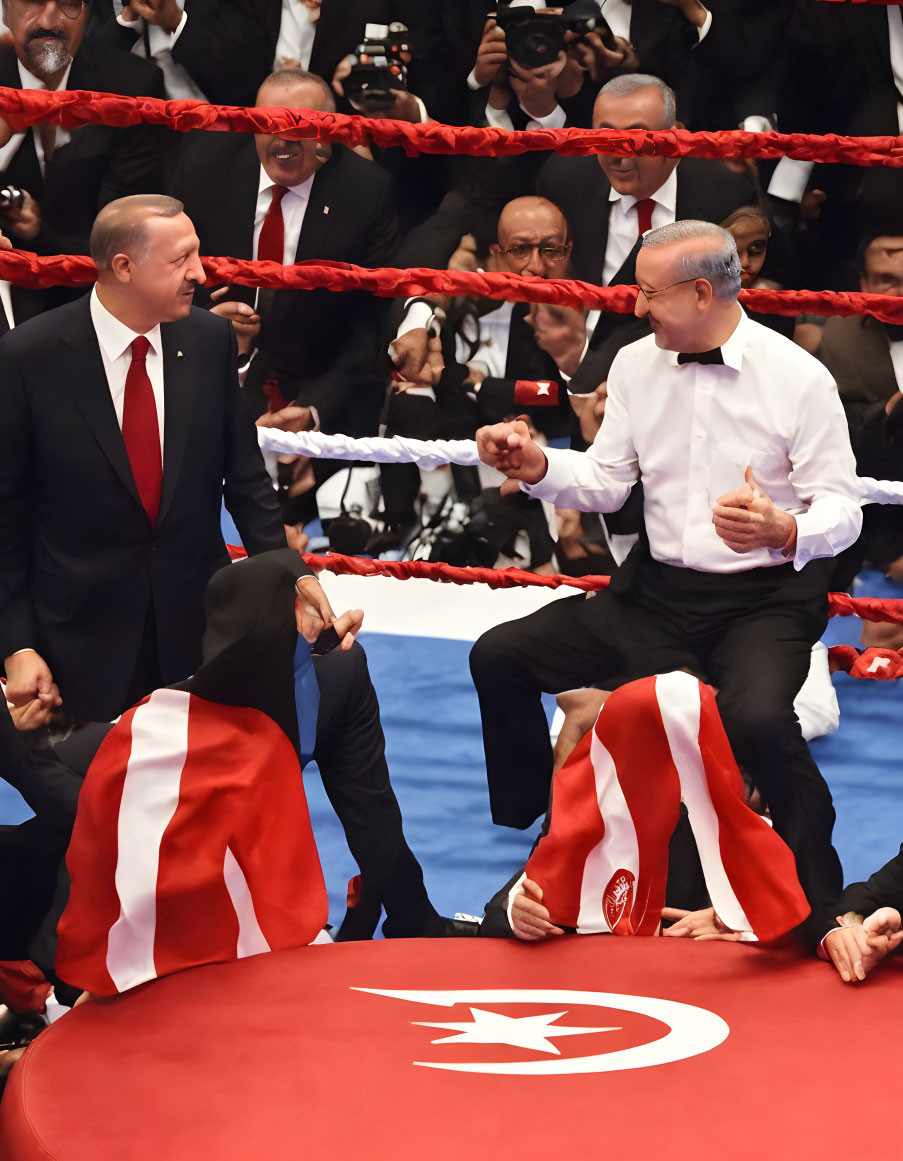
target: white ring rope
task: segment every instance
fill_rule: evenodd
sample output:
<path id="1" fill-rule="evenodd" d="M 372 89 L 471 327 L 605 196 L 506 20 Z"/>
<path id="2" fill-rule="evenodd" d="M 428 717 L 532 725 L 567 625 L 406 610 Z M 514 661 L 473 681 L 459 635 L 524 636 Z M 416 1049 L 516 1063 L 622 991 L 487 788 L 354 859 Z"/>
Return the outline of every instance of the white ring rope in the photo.
<path id="1" fill-rule="evenodd" d="M 415 463 L 428 470 L 445 465 L 473 466 L 480 462 L 476 442 L 471 440 L 421 440 L 404 437 L 382 438 L 376 437 L 358 438 L 314 432 L 291 433 L 269 428 L 258 428 L 258 440 L 261 450 L 280 454 L 344 460 L 365 460 L 378 463 Z M 903 505 L 903 482 L 860 477 L 862 492 L 860 503 Z"/>

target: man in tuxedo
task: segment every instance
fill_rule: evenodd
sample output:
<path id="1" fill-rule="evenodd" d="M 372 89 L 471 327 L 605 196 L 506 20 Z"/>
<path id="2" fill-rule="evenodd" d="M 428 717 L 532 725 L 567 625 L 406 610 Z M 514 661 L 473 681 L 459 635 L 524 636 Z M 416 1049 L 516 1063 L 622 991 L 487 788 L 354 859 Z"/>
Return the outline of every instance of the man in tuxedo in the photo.
<path id="1" fill-rule="evenodd" d="M 553 603 L 542 611 L 484 634 L 471 651 L 471 667 L 480 698 L 493 818 L 502 824 L 526 827 L 546 808 L 552 754 L 540 694 L 606 681 L 614 673 L 635 677 L 687 667 L 718 688 L 718 707 L 735 757 L 767 802 L 777 831 L 795 853 L 799 877 L 815 913 L 823 914 L 840 892 L 841 868 L 831 843 L 834 814 L 829 791 L 803 740 L 792 704 L 809 670 L 811 648 L 827 624 L 827 559 L 852 543 L 861 528 L 860 487 L 836 388 L 823 366 L 785 338 L 749 319 L 739 306 L 740 264 L 732 236 L 717 226 L 689 220 L 648 231 L 637 259 L 638 315 L 649 316 L 653 335 L 623 348 L 613 365 L 602 427 L 588 453 L 537 447 L 521 422 L 488 426 L 476 434 L 482 460 L 521 482 L 522 491 L 561 506 L 603 512 L 619 508 L 638 479 L 643 479 L 646 536 L 603 593 Z"/>
<path id="2" fill-rule="evenodd" d="M 19 326 L 0 342 L 0 378 L 5 398 L 0 413 L 0 652 L 5 659 L 9 701 L 60 700 L 74 719 L 109 720 L 153 688 L 186 677 L 197 664 L 203 622 L 202 597 L 209 575 L 228 560 L 219 524 L 224 499 L 251 554 L 285 544 L 277 506 L 236 377 L 236 345 L 231 326 L 192 305 L 194 289 L 204 278 L 195 231 L 180 202 L 157 195 L 138 195 L 111 203 L 99 214 L 90 237 L 99 278 L 94 293 Z"/>
<path id="3" fill-rule="evenodd" d="M 160 189 L 161 160 L 169 139 L 166 130 L 146 124 L 123 129 L 93 124 L 69 131 L 50 126 L 37 126 L 15 135 L 4 122 L 0 127 L 0 179 L 30 195 L 22 208 L 7 213 L 2 223 L 17 247 L 43 254 L 87 253 L 90 231 L 98 210 L 115 198 Z M 37 4 L 22 0 L 3 0 L 2 11 L 14 45 L 0 52 L 0 86 L 58 91 L 82 89 L 136 96 L 165 97 L 160 69 L 118 50 L 96 45 L 83 37 L 89 5 L 82 0 Z M 70 295 L 44 292 L 40 302 L 45 306 Z"/>
<path id="4" fill-rule="evenodd" d="M 734 210 L 756 200 L 752 184 L 717 161 L 695 158 L 653 157 L 616 157 L 600 154 L 595 158 L 550 157 L 540 174 L 536 191 L 560 205 L 571 226 L 575 252 L 574 277 L 602 285 L 634 284 L 636 251 L 644 231 L 687 218 L 719 223 Z M 608 82 L 600 92 L 594 108 L 593 127 L 611 129 L 639 128 L 657 130 L 680 127 L 674 91 L 657 77 L 633 73 Z M 648 333 L 647 320 L 591 311 L 588 321 L 589 348 L 570 388 L 575 392 L 590 392 L 606 379 L 612 360 L 622 345 Z"/>
<path id="5" fill-rule="evenodd" d="M 391 265 L 399 242 L 391 181 L 379 167 L 345 148 L 315 141 L 291 141 L 269 134 L 250 135 L 213 133 L 191 135 L 174 183 L 199 231 L 203 252 L 290 263 L 321 259 L 338 260 L 371 267 Z M 322 430 L 357 435 L 375 433 L 386 381 L 377 368 L 387 303 L 369 294 L 286 290 L 246 296 L 236 287 L 231 302 L 217 308 L 241 325 L 250 318 L 262 324 L 243 389 L 255 416 L 293 400 L 309 409 Z M 298 70 L 284 70 L 269 77 L 258 93 L 257 106 L 285 105 L 331 111 L 335 108 L 331 91 L 321 78 Z M 224 196 L 223 175 L 227 173 L 230 187 Z"/>

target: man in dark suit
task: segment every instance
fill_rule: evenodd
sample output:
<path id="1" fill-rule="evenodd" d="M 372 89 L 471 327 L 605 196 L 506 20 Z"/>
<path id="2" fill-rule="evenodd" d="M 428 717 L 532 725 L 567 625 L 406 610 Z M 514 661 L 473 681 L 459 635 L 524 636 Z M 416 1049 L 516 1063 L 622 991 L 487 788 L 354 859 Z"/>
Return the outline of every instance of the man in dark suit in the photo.
<path id="1" fill-rule="evenodd" d="M 852 884 L 846 887 L 837 905 L 839 926 L 829 931 L 819 946 L 819 956 L 833 963 L 844 982 L 859 983 L 890 952 L 895 951 L 903 942 L 903 846 L 901 851 L 865 881 Z"/>
<path id="2" fill-rule="evenodd" d="M 752 183 L 716 161 L 695 158 L 653 157 L 614 157 L 602 154 L 597 157 L 570 158 L 554 155 L 543 166 L 536 190 L 559 205 L 570 223 L 574 247 L 574 276 L 590 282 L 614 285 L 635 283 L 635 260 L 640 236 L 649 229 L 687 218 L 718 223 L 742 205 L 756 201 Z M 595 104 L 593 127 L 612 129 L 640 128 L 654 130 L 680 127 L 673 90 L 657 77 L 633 74 L 616 78 L 602 88 Z M 570 387 L 573 392 L 589 392 L 606 379 L 611 362 L 620 347 L 648 333 L 647 321 L 603 312 L 593 326 L 588 352 Z"/>
<path id="3" fill-rule="evenodd" d="M 236 378 L 236 343 L 230 326 L 191 305 L 195 286 L 204 279 L 194 227 L 177 201 L 157 195 L 140 195 L 110 204 L 98 216 L 92 235 L 92 254 L 100 271 L 94 293 L 18 327 L 0 343 L 0 509 L 0 653 L 5 659 L 9 701 L 59 700 L 76 719 L 109 720 L 150 690 L 188 676 L 197 663 L 203 626 L 202 595 L 210 574 L 228 560 L 219 524 L 223 498 L 251 554 L 285 544 L 278 508 Z"/>
<path id="4" fill-rule="evenodd" d="M 391 265 L 399 240 L 391 181 L 379 167 L 342 146 L 312 141 L 291 141 L 269 134 L 256 135 L 201 133 L 188 140 L 174 185 L 199 230 L 203 252 L 245 258 L 266 258 L 287 263 L 326 259 L 374 267 Z M 387 303 L 368 294 L 286 290 L 252 297 L 262 327 L 243 389 L 256 416 L 277 398 L 309 407 L 322 430 L 357 435 L 375 433 L 386 381 L 377 368 Z M 333 111 L 332 91 L 320 78 L 298 70 L 284 70 L 269 77 L 258 94 L 258 106 L 284 105 Z M 247 302 L 232 302 L 216 309 L 239 322 L 251 317 Z M 229 190 L 224 197 L 223 175 L 228 174 Z"/>
<path id="5" fill-rule="evenodd" d="M 160 189 L 160 165 L 168 139 L 167 131 L 148 125 L 120 128 L 91 124 L 68 132 L 52 126 L 37 126 L 14 136 L 5 124 L 0 126 L 0 180 L 26 191 L 31 199 L 21 211 L 7 214 L 3 223 L 17 247 L 43 254 L 87 253 L 91 227 L 98 210 L 116 198 Z M 69 0 L 64 4 L 35 4 L 20 0 L 3 0 L 2 14 L 13 39 L 13 48 L 0 52 L 0 86 L 60 91 L 82 89 L 136 96 L 164 97 L 163 77 L 157 67 L 121 51 L 82 40 L 88 7 L 80 0 Z M 44 305 L 60 300 L 60 296 L 45 296 Z"/>

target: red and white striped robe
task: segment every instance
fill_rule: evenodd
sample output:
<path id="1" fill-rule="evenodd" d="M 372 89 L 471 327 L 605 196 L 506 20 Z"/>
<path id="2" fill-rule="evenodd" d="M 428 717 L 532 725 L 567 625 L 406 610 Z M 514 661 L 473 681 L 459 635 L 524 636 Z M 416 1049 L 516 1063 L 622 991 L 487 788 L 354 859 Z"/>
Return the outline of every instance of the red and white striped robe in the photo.
<path id="1" fill-rule="evenodd" d="M 526 865 L 525 876 L 539 884 L 552 920 L 583 933 L 655 935 L 665 901 L 669 841 L 678 820 L 680 800 L 685 803 L 714 909 L 728 927 L 763 940 L 775 939 L 800 923 L 811 911 L 797 877 L 793 854 L 767 822 L 745 805 L 743 781 L 730 748 L 711 689 L 685 673 L 676 672 L 631 682 L 608 697 L 592 730 L 581 741 L 553 780 L 549 833 L 541 838 Z"/>
<path id="2" fill-rule="evenodd" d="M 57 974 L 66 982 L 98 994 L 110 995 L 182 969 L 312 943 L 327 920 L 327 897 L 308 812 L 297 753 L 283 731 L 260 710 L 220 705 L 179 690 L 161 689 L 127 712 L 104 740 L 85 778 L 67 858 L 71 882 L 69 901 L 58 926 Z"/>

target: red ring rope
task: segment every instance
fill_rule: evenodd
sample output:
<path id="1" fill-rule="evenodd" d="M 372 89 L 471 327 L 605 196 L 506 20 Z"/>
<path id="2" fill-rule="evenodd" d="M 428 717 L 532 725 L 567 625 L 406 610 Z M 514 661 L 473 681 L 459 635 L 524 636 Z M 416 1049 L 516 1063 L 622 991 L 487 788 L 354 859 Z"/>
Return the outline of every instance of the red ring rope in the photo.
<path id="1" fill-rule="evenodd" d="M 364 290 L 383 298 L 435 293 L 604 309 L 616 313 L 632 313 L 637 289 L 629 286 L 601 287 L 575 280 L 544 279 L 504 273 L 385 268 L 368 269 L 345 263 L 321 261 L 284 266 L 280 263 L 208 256 L 201 260 L 211 282 L 303 290 L 322 287 L 334 291 Z M 903 298 L 854 292 L 741 290 L 740 301 L 754 311 L 791 316 L 806 312 L 823 316 L 870 314 L 881 321 L 903 323 Z M 96 280 L 96 269 L 90 257 L 75 255 L 40 256 L 24 251 L 0 251 L 0 277 L 22 287 L 85 286 Z"/>
<path id="2" fill-rule="evenodd" d="M 903 138 L 891 136 L 860 137 L 732 130 L 696 133 L 676 129 L 660 131 L 569 128 L 510 131 L 491 127 L 451 126 L 433 122 L 417 125 L 402 121 L 284 108 L 247 108 L 74 90 L 61 92 L 0 88 L 0 113 L 17 133 L 34 124 L 54 124 L 70 130 L 94 123 L 120 127 L 146 123 L 164 125 L 183 133 L 197 129 L 254 133 L 276 133 L 289 139 L 321 139 L 356 146 L 402 147 L 410 156 L 418 153 L 502 156 L 549 150 L 571 156 L 605 153 L 615 156 L 666 156 L 790 158 L 811 161 L 894 167 L 903 167 Z"/>

